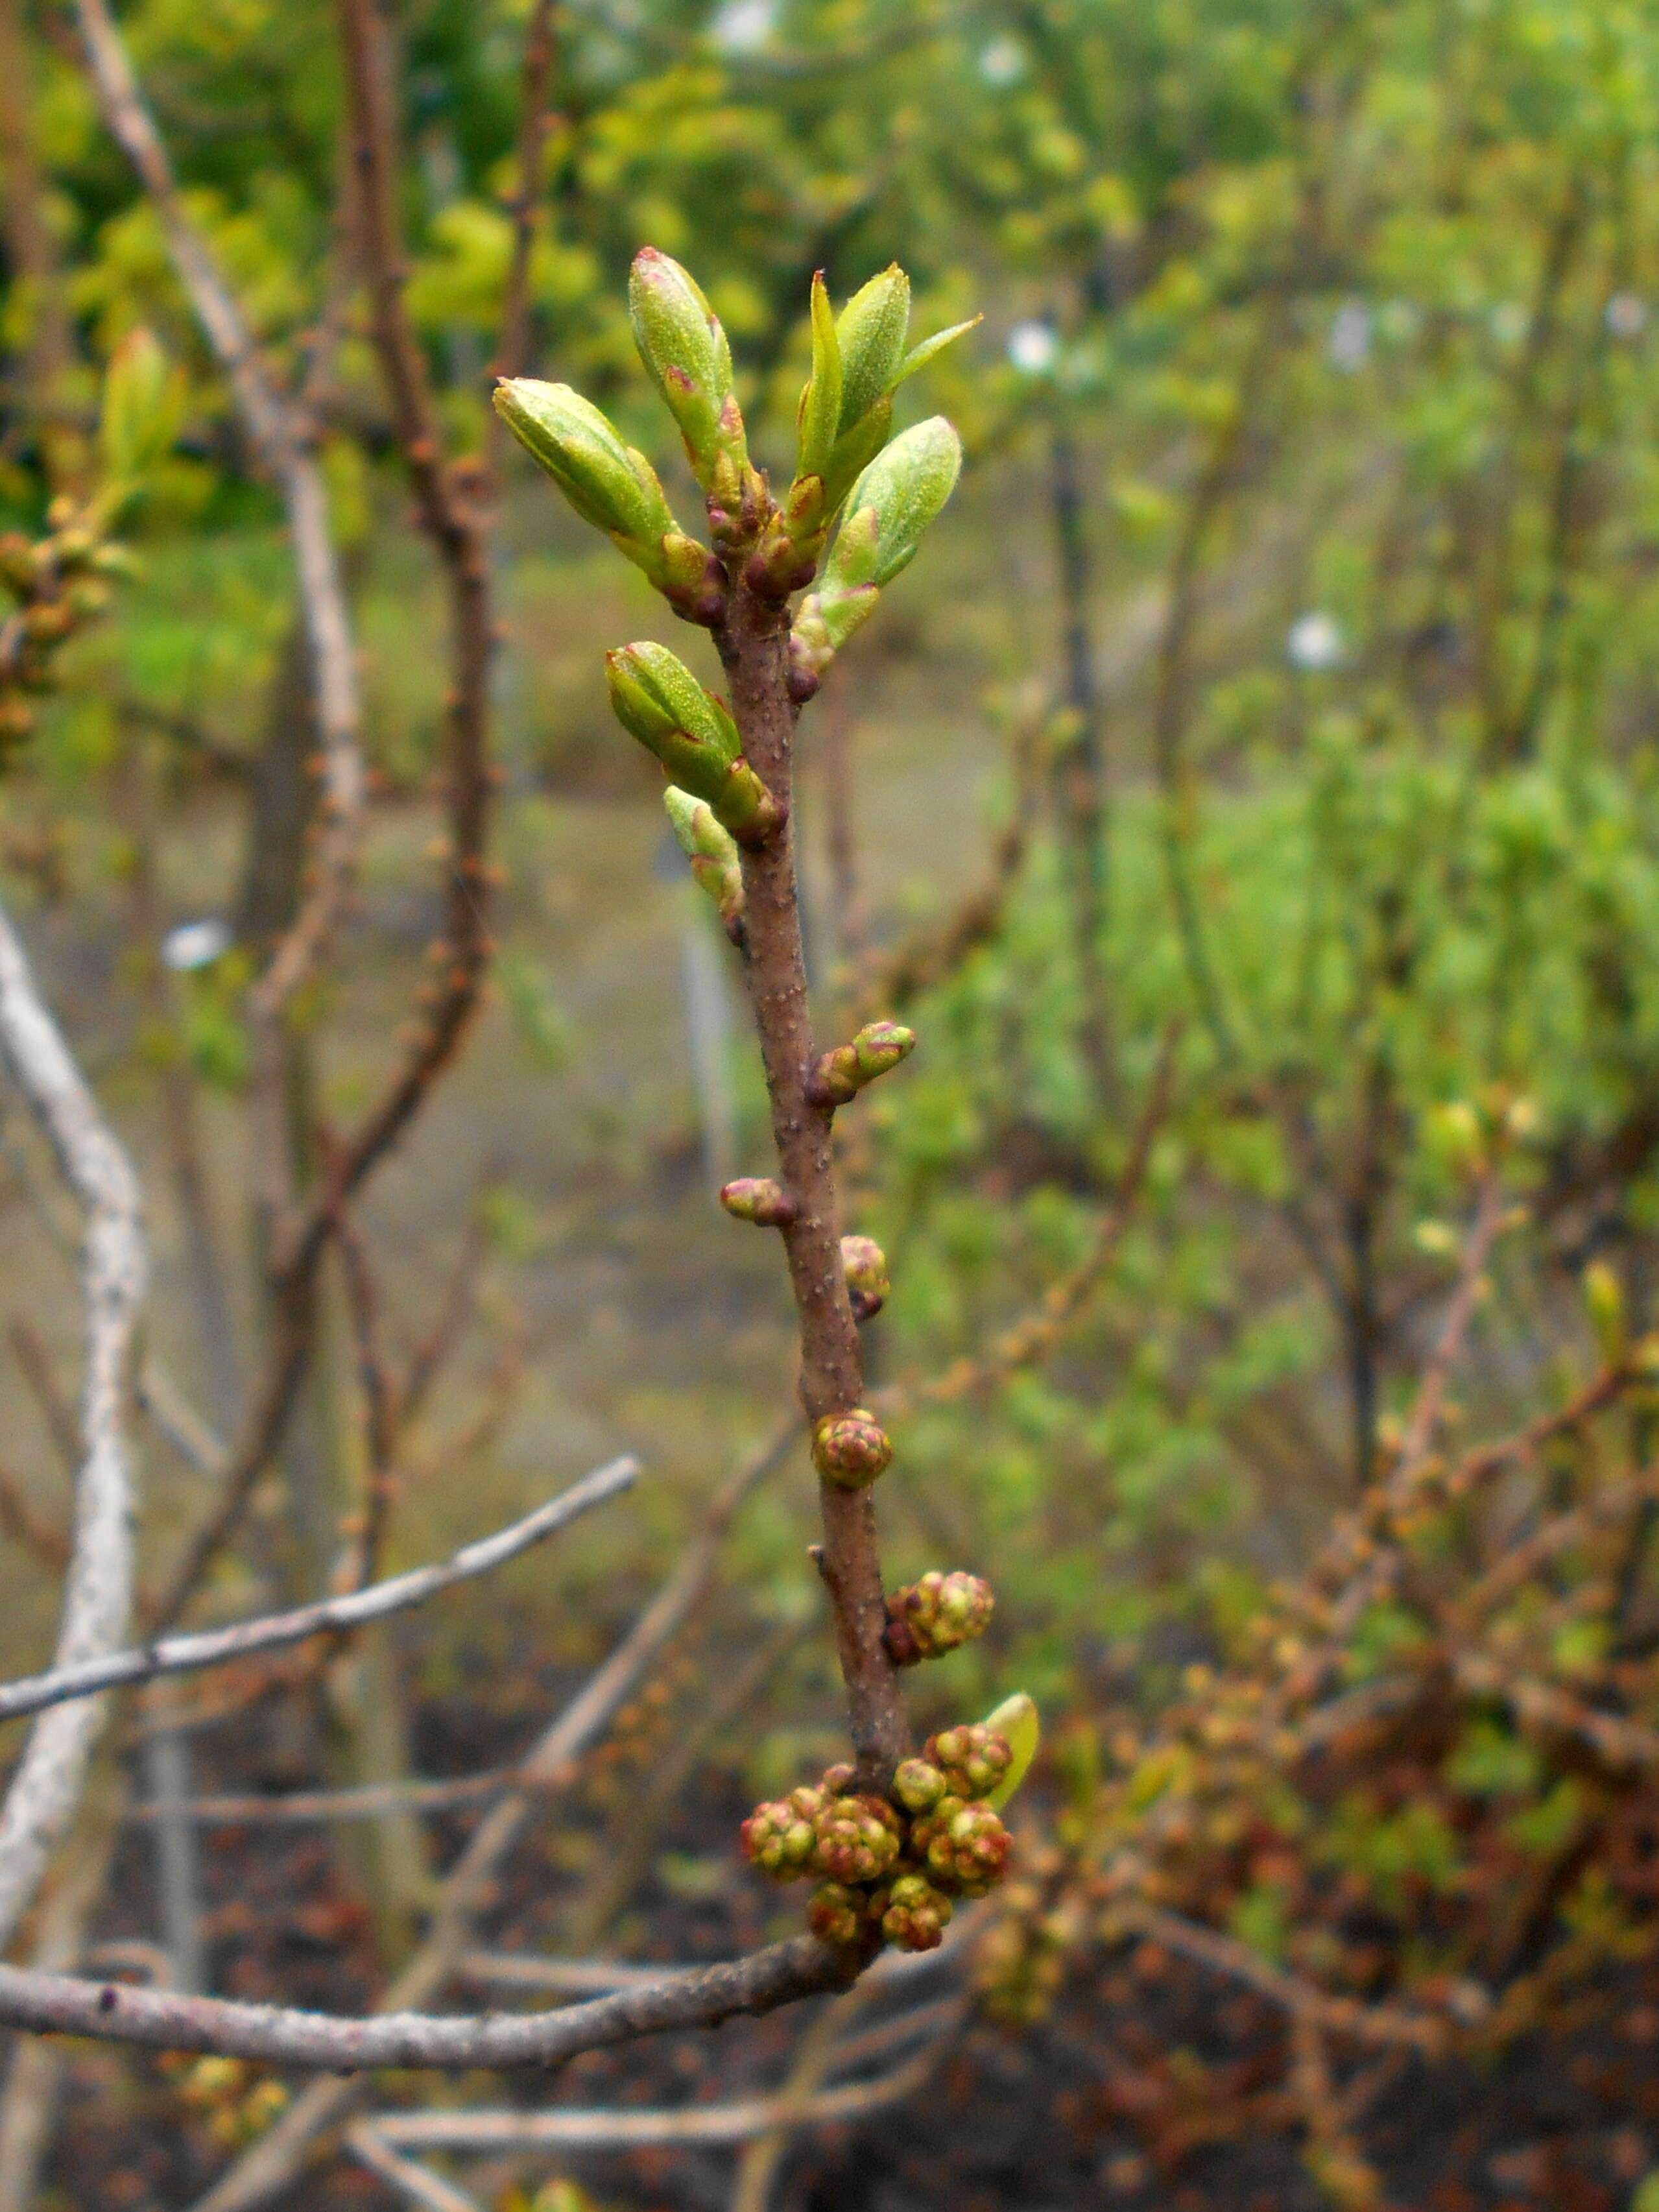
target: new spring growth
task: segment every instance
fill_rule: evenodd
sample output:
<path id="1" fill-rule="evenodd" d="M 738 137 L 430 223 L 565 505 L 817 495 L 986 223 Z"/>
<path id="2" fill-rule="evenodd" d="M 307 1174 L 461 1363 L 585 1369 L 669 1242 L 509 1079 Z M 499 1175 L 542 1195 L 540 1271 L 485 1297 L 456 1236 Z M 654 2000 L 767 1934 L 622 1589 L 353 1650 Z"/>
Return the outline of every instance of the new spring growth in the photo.
<path id="1" fill-rule="evenodd" d="M 915 1033 L 902 1025 L 885 1020 L 867 1024 L 859 1030 L 851 1042 L 836 1047 L 819 1058 L 807 1081 L 806 1094 L 810 1103 L 827 1109 L 848 1103 L 862 1089 L 907 1058 L 915 1047 Z"/>
<path id="2" fill-rule="evenodd" d="M 179 431 L 185 404 L 185 381 L 182 368 L 170 362 L 151 331 L 139 327 L 130 332 L 112 352 L 106 375 L 100 424 L 100 444 L 104 471 L 118 500 L 170 451 Z"/>
<path id="3" fill-rule="evenodd" d="M 991 1587 L 982 1578 L 960 1571 L 947 1574 L 933 1570 L 889 1597 L 885 1643 L 895 1664 L 906 1667 L 945 1655 L 983 1633 L 995 1606 Z"/>
<path id="4" fill-rule="evenodd" d="M 749 580 L 757 588 L 782 595 L 809 582 L 821 555 L 824 534 L 853 483 L 888 441 L 892 419 L 892 394 L 898 385 L 975 325 L 959 324 L 905 352 L 910 305 L 908 277 L 895 264 L 868 282 L 835 318 L 820 273 L 813 280 L 811 300 L 811 372 L 798 410 L 799 452 L 795 477 L 769 536 L 751 565 Z"/>
<path id="5" fill-rule="evenodd" d="M 18 532 L 0 534 L 0 586 L 15 600 L 15 611 L 0 624 L 0 759 L 29 737 L 35 723 L 32 696 L 52 689 L 58 654 L 73 636 L 109 605 L 110 578 L 132 574 L 135 565 L 127 549 L 109 538 L 115 520 L 142 486 L 143 476 L 171 449 L 183 405 L 183 380 L 148 330 L 131 332 L 113 353 L 105 376 L 100 425 L 103 480 L 83 502 L 61 495 L 47 508 L 46 535 L 35 541 Z"/>
<path id="6" fill-rule="evenodd" d="M 914 560 L 926 529 L 942 510 L 954 489 L 961 468 L 961 446 L 953 426 L 937 416 L 899 435 L 869 465 L 852 489 L 846 515 L 817 590 L 805 601 L 795 621 L 791 640 L 792 688 L 799 699 L 811 696 L 836 654 L 873 611 L 881 591 Z"/>
<path id="7" fill-rule="evenodd" d="M 665 794 L 665 803 L 676 838 L 689 860 L 693 878 L 713 901 L 726 933 L 735 945 L 744 943 L 744 893 L 739 852 L 734 839 L 717 820 L 708 803 L 672 784 Z"/>
<path id="8" fill-rule="evenodd" d="M 740 502 L 749 467 L 744 425 L 734 391 L 731 351 L 724 331 L 695 280 L 679 264 L 653 247 L 645 247 L 635 258 L 629 277 L 629 314 L 635 345 L 646 367 L 680 430 L 691 468 L 705 494 L 727 511 Z"/>
<path id="9" fill-rule="evenodd" d="M 850 1490 L 864 1489 L 875 1482 L 892 1461 L 892 1443 L 869 1410 L 860 1407 L 842 1414 L 825 1416 L 816 1424 L 812 1437 L 812 1457 L 817 1469 L 825 1480 Z"/>
<path id="10" fill-rule="evenodd" d="M 840 1240 L 844 1274 L 855 1320 L 862 1322 L 873 1318 L 881 1310 L 890 1291 L 884 1255 L 879 1245 L 872 1238 L 855 1235 L 844 1237 Z"/>
<path id="11" fill-rule="evenodd" d="M 643 641 L 611 651 L 606 654 L 607 679 L 612 708 L 622 725 L 655 756 L 677 787 L 709 805 L 715 820 L 741 843 L 757 845 L 773 832 L 782 820 L 782 811 L 740 754 L 737 728 L 723 702 L 704 689 L 672 652 L 653 641 Z"/>
<path id="12" fill-rule="evenodd" d="M 743 1176 L 726 1184 L 720 1192 L 720 1204 L 732 1218 L 765 1227 L 787 1227 L 796 1219 L 799 1210 L 795 1201 L 775 1179 Z"/>
<path id="13" fill-rule="evenodd" d="M 497 384 L 494 404 L 517 439 L 556 483 L 580 517 L 606 533 L 685 619 L 712 627 L 723 618 L 726 593 L 723 571 L 711 553 L 679 528 L 648 459 L 625 443 L 604 413 L 568 386 L 515 378 Z"/>

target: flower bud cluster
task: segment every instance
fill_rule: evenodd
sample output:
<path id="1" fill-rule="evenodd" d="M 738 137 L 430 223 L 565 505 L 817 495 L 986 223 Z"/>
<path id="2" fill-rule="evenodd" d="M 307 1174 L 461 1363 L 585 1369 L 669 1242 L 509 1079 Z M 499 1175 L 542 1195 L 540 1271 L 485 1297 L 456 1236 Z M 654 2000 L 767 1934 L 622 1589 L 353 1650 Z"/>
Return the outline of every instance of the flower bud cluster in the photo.
<path id="1" fill-rule="evenodd" d="M 946 1573 L 933 1570 L 893 1594 L 888 1600 L 887 1649 L 896 1665 L 907 1666 L 947 1654 L 983 1633 L 995 1606 L 990 1585 L 981 1577 L 959 1571 Z"/>
<path id="2" fill-rule="evenodd" d="M 851 1490 L 865 1489 L 876 1481 L 891 1462 L 892 1443 L 871 1412 L 860 1407 L 844 1413 L 823 1417 L 815 1425 L 812 1436 L 812 1458 L 821 1477 L 840 1487 Z"/>
<path id="3" fill-rule="evenodd" d="M 893 1802 L 854 1790 L 851 1766 L 831 1766 L 817 1785 L 799 1788 L 784 1799 L 757 1807 L 740 1829 L 744 1856 L 761 1871 L 781 1881 L 816 1877 L 819 1881 L 808 1905 L 808 1925 L 824 1942 L 875 1949 L 884 1941 L 914 1952 L 936 1948 L 951 1917 L 954 1899 L 982 1896 L 1003 1876 L 1012 1847 L 1007 1830 L 991 1805 L 959 1795 L 967 1769 L 941 1767 L 932 1758 L 937 1738 L 924 1759 L 907 1760 L 897 1771 Z M 977 1771 L 994 1760 L 1000 1744 L 1002 1772 L 1011 1761 L 1007 1745 L 986 1729 L 952 1732 L 977 1739 L 969 1750 Z"/>
<path id="4" fill-rule="evenodd" d="M 0 623 L 0 761 L 29 736 L 34 725 L 32 697 L 52 688 L 56 659 L 63 647 L 109 604 L 109 577 L 130 574 L 131 562 L 124 547 L 108 542 L 98 507 L 82 508 L 61 498 L 48 509 L 47 534 L 35 541 L 18 531 L 0 534 L 0 585 L 13 599 L 15 611 Z"/>

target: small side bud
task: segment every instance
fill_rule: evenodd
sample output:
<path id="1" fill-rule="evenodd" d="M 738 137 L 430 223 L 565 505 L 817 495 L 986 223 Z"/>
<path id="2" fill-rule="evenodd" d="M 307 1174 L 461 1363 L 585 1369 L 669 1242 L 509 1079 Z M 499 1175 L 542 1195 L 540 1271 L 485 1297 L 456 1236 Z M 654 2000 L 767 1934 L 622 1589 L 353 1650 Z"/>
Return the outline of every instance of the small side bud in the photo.
<path id="1" fill-rule="evenodd" d="M 826 1109 L 845 1105 L 862 1089 L 900 1063 L 915 1048 L 915 1035 L 908 1028 L 890 1021 L 880 1021 L 864 1026 L 849 1043 L 836 1047 L 819 1058 L 807 1082 L 808 1103 Z"/>
<path id="2" fill-rule="evenodd" d="M 890 1291 L 884 1255 L 879 1245 L 871 1237 L 854 1235 L 842 1237 L 841 1247 L 844 1273 L 855 1319 L 860 1322 L 873 1318 L 881 1310 Z"/>
<path id="3" fill-rule="evenodd" d="M 728 938 L 740 946 L 744 938 L 744 898 L 739 851 L 733 837 L 717 820 L 709 804 L 671 784 L 664 798 L 675 836 L 689 861 L 693 878 L 714 902 Z"/>
<path id="4" fill-rule="evenodd" d="M 815 1426 L 812 1437 L 812 1455 L 815 1466 L 823 1479 L 846 1489 L 858 1490 L 872 1485 L 890 1465 L 893 1453 L 890 1441 L 872 1414 L 862 1407 L 848 1413 L 823 1417 Z"/>
<path id="5" fill-rule="evenodd" d="M 945 1655 L 983 1633 L 995 1607 L 991 1587 L 981 1577 L 959 1571 L 947 1573 L 933 1571 L 896 1592 L 888 1601 L 889 1620 L 884 1639 L 896 1664 L 908 1665 Z"/>
<path id="6" fill-rule="evenodd" d="M 639 355 L 679 428 L 692 469 L 706 495 L 715 491 L 718 479 L 747 470 L 747 453 L 744 428 L 734 391 L 730 348 L 723 330 L 695 280 L 678 262 L 648 246 L 635 257 L 629 279 L 630 321 Z"/>
<path id="7" fill-rule="evenodd" d="M 769 1178 L 743 1177 L 726 1183 L 720 1192 L 720 1204 L 731 1217 L 763 1227 L 786 1227 L 798 1218 L 799 1205 L 778 1182 Z"/>

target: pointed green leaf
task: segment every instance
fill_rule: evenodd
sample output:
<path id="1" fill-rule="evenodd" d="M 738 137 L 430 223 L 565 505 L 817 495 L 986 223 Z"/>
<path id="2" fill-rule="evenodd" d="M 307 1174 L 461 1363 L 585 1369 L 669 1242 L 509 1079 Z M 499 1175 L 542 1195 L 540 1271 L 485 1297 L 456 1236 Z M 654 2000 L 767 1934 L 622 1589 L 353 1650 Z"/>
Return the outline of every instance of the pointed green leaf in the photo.
<path id="1" fill-rule="evenodd" d="M 821 271 L 813 276 L 811 290 L 811 374 L 802 400 L 797 481 L 823 476 L 836 441 L 841 415 L 842 382 L 842 361 L 836 326 Z"/>
<path id="2" fill-rule="evenodd" d="M 843 434 L 854 428 L 890 390 L 899 371 L 909 319 L 910 291 L 908 278 L 896 263 L 868 282 L 848 302 L 836 323 L 843 369 L 839 429 Z"/>
<path id="3" fill-rule="evenodd" d="M 978 325 L 984 318 L 977 316 L 939 332 L 917 344 L 905 357 L 893 377 L 889 390 L 895 389 L 957 339 Z"/>
<path id="4" fill-rule="evenodd" d="M 1001 1735 L 1009 1744 L 1013 1759 L 1008 1770 L 988 1799 L 994 1809 L 1000 1809 L 1012 1798 L 1024 1779 L 1034 1759 L 1040 1742 L 1040 1720 L 1036 1706 L 1029 1695 L 1021 1692 L 1008 1698 L 986 1716 L 984 1724 Z"/>

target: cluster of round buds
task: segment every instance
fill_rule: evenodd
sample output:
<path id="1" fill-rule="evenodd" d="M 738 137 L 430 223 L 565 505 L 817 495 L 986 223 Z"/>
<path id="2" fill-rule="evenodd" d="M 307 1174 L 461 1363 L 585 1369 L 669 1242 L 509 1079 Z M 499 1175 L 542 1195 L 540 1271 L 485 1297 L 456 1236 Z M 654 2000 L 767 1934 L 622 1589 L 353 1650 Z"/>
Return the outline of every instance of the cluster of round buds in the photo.
<path id="1" fill-rule="evenodd" d="M 888 1601 L 887 1649 L 896 1665 L 907 1666 L 947 1654 L 984 1632 L 994 1608 L 994 1596 L 987 1581 L 961 1571 L 946 1573 L 935 1570 L 896 1592 Z"/>
<path id="2" fill-rule="evenodd" d="M 836 1881 L 828 1881 L 815 1890 L 809 1901 L 806 1917 L 809 1929 L 821 1942 L 836 1947 L 851 1948 L 868 1936 L 870 1897 L 867 1893 Z"/>
<path id="3" fill-rule="evenodd" d="M 826 1480 L 852 1491 L 869 1486 L 884 1472 L 893 1456 L 890 1441 L 872 1413 L 862 1407 L 841 1414 L 825 1416 L 816 1424 L 812 1437 L 812 1457 L 818 1472 Z"/>
<path id="4" fill-rule="evenodd" d="M 999 1814 L 988 1805 L 947 1794 L 913 1824 L 908 1840 L 909 1854 L 922 1862 L 933 1881 L 967 1897 L 985 1894 L 1006 1873 L 1012 1841 Z"/>
<path id="5" fill-rule="evenodd" d="M 968 1799 L 983 1797 L 998 1784 L 1012 1763 L 1012 1753 L 1006 1738 L 984 1724 L 957 1727 L 931 1737 L 925 1748 L 925 1758 L 945 1774 L 949 1793 Z"/>
<path id="6" fill-rule="evenodd" d="M 873 1318 L 881 1310 L 890 1291 L 885 1257 L 879 1245 L 869 1237 L 853 1235 L 842 1237 L 841 1249 L 845 1278 L 855 1320 L 862 1322 Z"/>
<path id="7" fill-rule="evenodd" d="M 881 1917 L 881 1929 L 888 1941 L 902 1950 L 923 1953 L 938 1948 L 953 1913 L 950 1898 L 921 1874 L 906 1874 L 895 1880 L 886 1893 L 886 1905 Z"/>
<path id="8" fill-rule="evenodd" d="M 810 1874 L 818 1838 L 817 1823 L 828 1801 L 823 1790 L 803 1786 L 780 1801 L 762 1803 L 743 1823 L 739 1832 L 744 1853 L 758 1869 L 778 1881 L 789 1881 Z"/>
<path id="9" fill-rule="evenodd" d="M 901 1832 L 898 1816 L 884 1801 L 870 1794 L 831 1798 L 817 1817 L 811 1869 L 842 1884 L 866 1884 L 875 1881 L 891 1866 L 900 1851 Z"/>
<path id="10" fill-rule="evenodd" d="M 0 582 L 15 602 L 15 611 L 0 624 L 0 754 L 21 743 L 33 730 L 34 714 L 27 696 L 47 690 L 52 683 L 54 657 L 65 642 L 109 604 L 108 575 L 127 573 L 131 562 L 125 549 L 107 543 L 98 528 L 67 500 L 58 499 L 47 512 L 48 535 L 35 542 L 16 531 L 0 535 Z"/>

